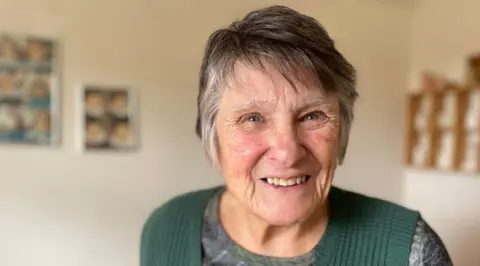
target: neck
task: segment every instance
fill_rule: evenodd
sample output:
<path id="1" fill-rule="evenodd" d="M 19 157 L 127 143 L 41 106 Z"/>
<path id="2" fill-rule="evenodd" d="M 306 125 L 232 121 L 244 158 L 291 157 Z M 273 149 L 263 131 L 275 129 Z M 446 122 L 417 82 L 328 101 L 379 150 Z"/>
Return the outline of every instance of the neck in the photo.
<path id="1" fill-rule="evenodd" d="M 228 191 L 225 191 L 220 200 L 219 215 L 222 225 L 225 231 L 236 244 L 253 253 L 265 256 L 282 257 L 292 257 L 302 255 L 307 253 L 315 247 L 322 237 L 326 229 L 328 221 L 328 203 L 325 202 L 305 219 L 299 222 L 289 225 L 278 226 L 269 224 L 265 221 L 244 208 Z"/>

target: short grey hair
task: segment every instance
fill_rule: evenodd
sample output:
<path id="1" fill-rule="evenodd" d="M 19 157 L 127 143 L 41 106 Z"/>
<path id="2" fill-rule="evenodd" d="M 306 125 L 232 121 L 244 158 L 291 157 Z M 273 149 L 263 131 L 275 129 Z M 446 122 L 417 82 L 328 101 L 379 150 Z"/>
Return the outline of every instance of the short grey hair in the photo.
<path id="1" fill-rule="evenodd" d="M 201 138 L 207 155 L 212 163 L 218 166 L 218 141 L 215 122 L 222 94 L 229 84 L 235 77 L 235 65 L 240 62 L 256 69 L 265 70 L 265 62 L 271 63 L 291 84 L 300 84 L 306 87 L 316 86 L 336 95 L 338 100 L 340 115 L 340 132 L 337 162 L 341 165 L 344 160 L 349 140 L 349 135 L 354 116 L 353 112 L 354 104 L 358 96 L 356 89 L 356 72 L 354 68 L 335 47 L 334 42 L 320 23 L 315 19 L 284 6 L 275 5 L 250 12 L 241 20 L 234 22 L 226 28 L 216 30 L 209 38 L 205 48 L 203 60 L 200 71 L 199 90 L 197 101 L 197 110 L 196 133 Z"/>

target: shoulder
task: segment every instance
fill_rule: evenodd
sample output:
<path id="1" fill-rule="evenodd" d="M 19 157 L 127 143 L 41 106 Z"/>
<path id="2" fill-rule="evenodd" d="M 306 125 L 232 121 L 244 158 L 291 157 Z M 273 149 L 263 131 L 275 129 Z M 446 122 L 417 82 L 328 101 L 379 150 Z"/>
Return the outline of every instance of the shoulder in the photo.
<path id="1" fill-rule="evenodd" d="M 343 220 L 348 222 L 350 230 L 376 235 L 388 242 L 388 246 L 397 249 L 408 251 L 413 239 L 418 218 L 420 214 L 418 212 L 392 202 L 350 191 L 344 190 L 333 186 L 331 193 L 331 213 Z M 394 253 L 395 257 L 399 255 L 408 257 L 408 254 L 402 251 L 401 253 Z"/>
<path id="2" fill-rule="evenodd" d="M 395 203 L 381 199 L 346 190 L 336 187 L 332 187 L 331 196 L 331 200 L 333 204 L 332 208 L 343 208 L 351 214 L 362 216 L 364 218 L 376 218 L 396 216 L 399 218 L 404 217 L 405 219 L 409 219 L 414 226 L 420 215 L 418 211 L 410 209 Z"/>
<path id="3" fill-rule="evenodd" d="M 419 216 L 416 227 L 410 254 L 408 266 L 442 265 L 454 265 L 447 250 L 443 242 L 439 236 L 431 226 L 426 222 L 422 216 Z"/>
<path id="4" fill-rule="evenodd" d="M 216 187 L 207 189 L 189 192 L 175 197 L 167 201 L 153 211 L 147 219 L 143 227 L 141 237 L 141 265 L 159 265 L 151 262 L 160 260 L 166 263 L 167 261 L 174 260 L 171 250 L 174 247 L 182 249 L 187 249 L 183 246 L 197 235 L 201 234 L 201 228 L 204 210 L 209 200 L 220 187 Z M 199 244 L 201 239 L 198 239 Z M 193 249 L 194 254 L 196 249 Z"/>
<path id="5" fill-rule="evenodd" d="M 352 238 L 362 238 L 366 235 L 372 236 L 369 241 L 377 251 L 385 254 L 385 262 L 389 265 L 407 264 L 414 236 L 418 218 L 420 214 L 418 212 L 392 202 L 333 187 L 330 196 L 331 208 L 331 215 L 341 222 L 341 224 Z"/>
<path id="6" fill-rule="evenodd" d="M 145 229 L 154 226 L 162 225 L 164 226 L 170 224 L 175 225 L 179 220 L 193 216 L 199 211 L 203 212 L 204 209 L 209 200 L 220 187 L 216 187 L 194 191 L 179 195 L 167 201 L 153 211 L 149 216 L 144 226 Z"/>
<path id="7" fill-rule="evenodd" d="M 335 187 L 332 193 L 333 200 L 338 204 L 333 208 L 346 208 L 351 217 L 355 218 L 356 226 L 364 228 L 363 225 L 375 223 L 375 227 L 368 226 L 372 230 L 388 232 L 388 240 L 392 247 L 403 247 L 403 256 L 399 256 L 399 251 L 395 250 L 390 253 L 391 257 L 402 258 L 408 253 L 408 266 L 415 266 L 440 265 L 453 265 L 452 261 L 446 248 L 442 240 L 432 227 L 427 223 L 419 212 L 391 202 L 349 191 L 343 190 Z"/>

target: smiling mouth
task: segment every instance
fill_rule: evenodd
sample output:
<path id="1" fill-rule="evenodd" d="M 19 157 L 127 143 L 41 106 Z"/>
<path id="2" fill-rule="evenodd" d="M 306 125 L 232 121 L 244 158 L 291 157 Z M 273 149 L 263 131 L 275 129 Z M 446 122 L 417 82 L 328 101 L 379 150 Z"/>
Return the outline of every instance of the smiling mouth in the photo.
<path id="1" fill-rule="evenodd" d="M 309 180 L 311 176 L 309 175 L 305 175 L 303 176 L 293 177 L 288 179 L 272 178 L 262 178 L 261 180 L 271 185 L 279 187 L 290 187 L 304 184 Z"/>

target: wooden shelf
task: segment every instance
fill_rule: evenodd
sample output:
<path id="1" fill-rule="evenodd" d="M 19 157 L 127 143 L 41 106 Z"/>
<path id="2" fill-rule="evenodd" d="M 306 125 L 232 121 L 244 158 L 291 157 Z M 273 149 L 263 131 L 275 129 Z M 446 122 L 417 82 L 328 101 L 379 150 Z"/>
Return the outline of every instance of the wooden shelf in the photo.
<path id="1" fill-rule="evenodd" d="M 452 172 L 480 173 L 480 86 L 471 86 L 449 85 L 441 90 L 424 91 L 408 95 L 407 99 L 405 163 L 411 167 Z"/>

